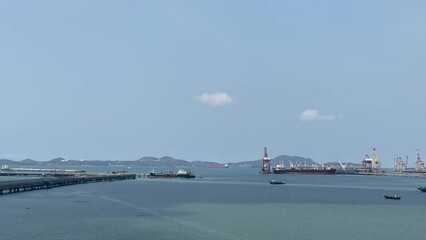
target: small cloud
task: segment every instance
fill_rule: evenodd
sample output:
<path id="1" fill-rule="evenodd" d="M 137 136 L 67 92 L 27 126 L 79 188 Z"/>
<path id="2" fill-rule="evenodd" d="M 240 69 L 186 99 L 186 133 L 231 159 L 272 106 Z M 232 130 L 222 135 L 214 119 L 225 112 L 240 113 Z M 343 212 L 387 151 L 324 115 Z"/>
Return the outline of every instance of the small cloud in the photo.
<path id="1" fill-rule="evenodd" d="M 212 106 L 220 106 L 232 104 L 234 101 L 234 99 L 226 93 L 222 92 L 216 92 L 214 93 L 204 93 L 201 95 L 196 97 L 198 98 L 201 102 Z"/>
<path id="2" fill-rule="evenodd" d="M 331 115 L 324 114 L 320 114 L 318 110 L 308 109 L 306 110 L 304 110 L 299 116 L 300 120 L 303 121 L 311 121 L 328 120 L 335 120 L 335 116 Z"/>

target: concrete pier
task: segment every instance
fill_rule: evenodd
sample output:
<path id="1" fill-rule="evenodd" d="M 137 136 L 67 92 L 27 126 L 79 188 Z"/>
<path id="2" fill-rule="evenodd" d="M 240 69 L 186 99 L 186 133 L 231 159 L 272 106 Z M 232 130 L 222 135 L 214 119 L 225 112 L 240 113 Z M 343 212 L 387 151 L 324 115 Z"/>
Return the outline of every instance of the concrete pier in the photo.
<path id="1" fill-rule="evenodd" d="M 24 191 L 28 191 L 58 187 L 79 184 L 98 182 L 110 181 L 127 180 L 136 178 L 136 174 L 126 173 L 119 173 L 117 174 L 91 174 L 75 176 L 66 176 L 51 178 L 32 179 L 24 180 L 0 181 L 0 196 L 4 193 L 15 193 Z"/>
<path id="2" fill-rule="evenodd" d="M 355 174 L 357 175 L 372 176 L 387 176 L 406 177 L 426 177 L 426 173 L 418 172 L 381 172 L 375 173 L 363 172 L 359 172 Z"/>
<path id="3" fill-rule="evenodd" d="M 10 168 L 3 166 L 0 170 L 0 176 L 29 176 L 50 177 L 58 177 L 73 176 L 85 174 L 87 173 L 83 170 L 78 170 L 56 169 L 47 169 L 25 168 Z"/>

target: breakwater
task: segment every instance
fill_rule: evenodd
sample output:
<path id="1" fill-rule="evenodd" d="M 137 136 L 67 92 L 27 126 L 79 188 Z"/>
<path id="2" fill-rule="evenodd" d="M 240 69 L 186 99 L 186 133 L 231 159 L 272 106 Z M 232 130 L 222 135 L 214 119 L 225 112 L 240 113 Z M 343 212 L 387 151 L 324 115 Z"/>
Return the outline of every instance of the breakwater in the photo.
<path id="1" fill-rule="evenodd" d="M 116 174 L 91 174 L 71 176 L 67 176 L 55 177 L 49 178 L 49 177 L 37 179 L 16 180 L 10 181 L 0 181 L 0 195 L 7 193 L 15 193 L 19 192 L 46 189 L 71 185 L 97 182 L 114 181 L 134 179 L 136 178 L 136 174 L 128 173 L 118 173 Z"/>

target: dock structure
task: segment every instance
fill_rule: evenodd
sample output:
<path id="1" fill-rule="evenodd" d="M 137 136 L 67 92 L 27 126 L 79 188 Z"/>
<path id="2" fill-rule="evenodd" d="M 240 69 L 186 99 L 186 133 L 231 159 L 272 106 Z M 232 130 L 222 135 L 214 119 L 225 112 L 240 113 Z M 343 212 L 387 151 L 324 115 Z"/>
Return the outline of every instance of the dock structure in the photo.
<path id="1" fill-rule="evenodd" d="M 426 172 L 385 172 L 371 173 L 357 172 L 356 175 L 373 176 L 387 176 L 404 177 L 426 177 Z"/>
<path id="2" fill-rule="evenodd" d="M 77 176 L 65 176 L 49 178 L 49 177 L 37 179 L 18 180 L 8 181 L 0 181 L 0 196 L 4 193 L 13 193 L 43 189 L 47 189 L 51 188 L 71 185 L 98 182 L 123 180 L 136 179 L 136 174 L 130 173 L 118 173 L 114 174 L 89 174 Z"/>
<path id="3" fill-rule="evenodd" d="M 80 170 L 58 169 L 48 169 L 26 168 L 10 168 L 6 165 L 3 165 L 0 170 L 0 176 L 29 176 L 50 177 L 63 177 L 81 175 L 86 174 L 85 170 Z"/>

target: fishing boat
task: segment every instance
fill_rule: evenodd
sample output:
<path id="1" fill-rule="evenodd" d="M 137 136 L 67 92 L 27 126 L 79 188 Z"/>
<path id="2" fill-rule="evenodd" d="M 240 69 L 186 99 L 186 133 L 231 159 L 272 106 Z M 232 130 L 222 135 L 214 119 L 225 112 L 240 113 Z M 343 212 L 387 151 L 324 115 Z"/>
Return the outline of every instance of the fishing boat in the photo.
<path id="1" fill-rule="evenodd" d="M 400 196 L 396 195 L 384 195 L 384 198 L 387 199 L 399 200 L 402 198 Z"/>
<path id="2" fill-rule="evenodd" d="M 276 180 L 271 180 L 270 183 L 271 184 L 275 185 L 284 184 L 283 182 Z"/>
<path id="3" fill-rule="evenodd" d="M 419 187 L 418 190 L 420 190 L 422 192 L 426 192 L 426 187 Z"/>

